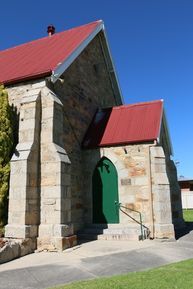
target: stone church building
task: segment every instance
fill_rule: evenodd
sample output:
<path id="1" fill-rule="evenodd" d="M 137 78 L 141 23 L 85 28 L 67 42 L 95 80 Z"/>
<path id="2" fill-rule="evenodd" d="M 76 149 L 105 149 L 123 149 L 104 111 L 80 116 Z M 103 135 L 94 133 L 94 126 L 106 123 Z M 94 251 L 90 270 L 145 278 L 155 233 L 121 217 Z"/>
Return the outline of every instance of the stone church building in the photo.
<path id="1" fill-rule="evenodd" d="M 107 40 L 103 22 L 98 21 L 55 34 L 54 27 L 48 26 L 48 36 L 0 52 L 0 82 L 3 83 L 8 92 L 10 104 L 17 108 L 19 116 L 19 141 L 11 161 L 8 223 L 5 229 L 5 237 L 26 241 L 30 250 L 37 248 L 61 250 L 75 244 L 78 236 L 90 233 L 104 239 L 121 239 L 125 240 L 147 238 L 174 238 L 174 229 L 183 225 L 180 189 L 178 185 L 175 165 L 171 159 L 172 149 L 162 100 L 128 105 L 123 105 L 123 101 Z"/>

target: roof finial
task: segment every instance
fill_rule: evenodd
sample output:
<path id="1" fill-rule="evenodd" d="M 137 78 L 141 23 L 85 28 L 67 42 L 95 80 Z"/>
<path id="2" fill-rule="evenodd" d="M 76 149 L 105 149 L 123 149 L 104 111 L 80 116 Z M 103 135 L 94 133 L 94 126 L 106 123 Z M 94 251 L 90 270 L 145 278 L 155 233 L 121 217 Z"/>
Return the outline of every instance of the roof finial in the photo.
<path id="1" fill-rule="evenodd" d="M 53 25 L 49 25 L 47 28 L 47 30 L 48 36 L 52 36 L 55 32 L 55 27 Z"/>

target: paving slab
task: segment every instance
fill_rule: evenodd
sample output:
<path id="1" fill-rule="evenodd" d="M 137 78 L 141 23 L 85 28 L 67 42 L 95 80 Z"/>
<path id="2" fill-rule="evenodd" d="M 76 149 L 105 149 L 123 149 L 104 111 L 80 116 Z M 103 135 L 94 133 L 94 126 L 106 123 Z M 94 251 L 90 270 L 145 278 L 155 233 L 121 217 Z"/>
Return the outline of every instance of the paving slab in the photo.
<path id="1" fill-rule="evenodd" d="M 193 234 L 179 241 L 167 242 L 153 241 L 147 240 L 138 242 L 134 241 L 108 241 L 100 240 L 84 243 L 60 253 L 52 252 L 44 252 L 31 254 L 4 264 L 0 265 L 0 289 L 44 289 L 56 285 L 68 283 L 74 281 L 82 280 L 127 273 L 129 272 L 145 270 L 166 264 L 188 259 L 193 257 Z"/>

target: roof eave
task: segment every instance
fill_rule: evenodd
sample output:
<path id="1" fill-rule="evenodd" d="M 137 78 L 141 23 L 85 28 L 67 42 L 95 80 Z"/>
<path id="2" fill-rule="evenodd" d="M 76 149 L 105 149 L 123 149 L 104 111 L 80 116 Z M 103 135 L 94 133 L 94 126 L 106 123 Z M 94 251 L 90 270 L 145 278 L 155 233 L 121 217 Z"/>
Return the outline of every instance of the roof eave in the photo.
<path id="1" fill-rule="evenodd" d="M 111 80 L 116 100 L 117 105 L 121 105 L 124 104 L 124 101 L 118 78 L 112 56 L 109 44 L 105 27 L 103 25 L 103 36 L 105 36 L 100 38 L 100 39 L 103 50 L 104 48 L 104 52 L 106 59 L 107 65 Z"/>
<path id="2" fill-rule="evenodd" d="M 163 109 L 163 115 L 162 117 L 163 123 L 165 130 L 166 135 L 166 139 L 168 146 L 170 155 L 173 156 L 173 148 L 170 135 L 169 130 L 169 129 L 166 116 L 164 108 Z"/>
<path id="3" fill-rule="evenodd" d="M 86 146 L 83 145 L 83 149 L 93 149 L 107 147 L 115 147 L 119 146 L 136 145 L 147 144 L 151 144 L 157 139 L 153 138 L 151 139 L 145 139 L 129 141 L 117 142 L 112 142 L 101 144 Z"/>
<path id="4" fill-rule="evenodd" d="M 30 80 L 37 79 L 45 77 L 50 76 L 52 72 L 51 71 L 51 70 L 48 71 L 39 73 L 39 74 L 30 75 L 23 77 L 21 77 L 2 82 L 5 86 L 7 86 L 23 82 Z M 1 84 L 1 80 L 0 82 Z"/>

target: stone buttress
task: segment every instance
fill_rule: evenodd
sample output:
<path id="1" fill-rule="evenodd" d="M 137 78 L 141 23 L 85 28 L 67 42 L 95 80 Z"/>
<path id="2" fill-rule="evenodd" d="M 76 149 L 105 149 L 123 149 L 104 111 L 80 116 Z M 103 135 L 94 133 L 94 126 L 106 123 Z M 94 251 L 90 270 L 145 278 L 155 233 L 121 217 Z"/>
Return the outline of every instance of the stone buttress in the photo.
<path id="1" fill-rule="evenodd" d="M 70 172 L 71 164 L 66 152 L 62 146 L 63 116 L 63 105 L 57 96 L 47 88 L 41 90 L 42 100 L 42 111 L 41 134 L 41 173 L 40 180 L 41 190 L 40 221 L 38 243 L 38 249 L 53 249 L 62 250 L 76 244 L 76 237 L 73 233 L 73 228 L 71 222 L 71 191 L 70 193 L 71 177 Z"/>
<path id="2" fill-rule="evenodd" d="M 36 239 L 38 235 L 39 215 L 40 194 L 39 181 L 39 161 L 40 153 L 39 155 L 40 135 L 40 120 L 41 112 L 40 95 L 39 93 L 31 94 L 25 94 L 21 102 L 19 126 L 19 144 L 17 145 L 15 153 L 11 160 L 10 188 L 9 197 L 9 209 L 8 224 L 5 229 L 5 237 L 16 239 L 26 239 L 30 238 L 33 242 L 32 249 L 36 246 Z"/>
<path id="3" fill-rule="evenodd" d="M 16 148 L 16 151 L 11 161 L 10 189 L 9 198 L 9 215 L 8 224 L 5 230 L 5 237 L 16 239 L 30 239 L 29 251 L 35 249 L 37 240 L 39 249 L 51 249 L 62 250 L 76 244 L 76 236 L 73 235 L 73 228 L 71 222 L 70 170 L 70 161 L 62 145 L 61 132 L 63 128 L 62 104 L 58 98 L 48 88 L 44 87 L 37 92 L 29 91 L 23 96 L 20 109 L 19 132 L 19 142 Z"/>

